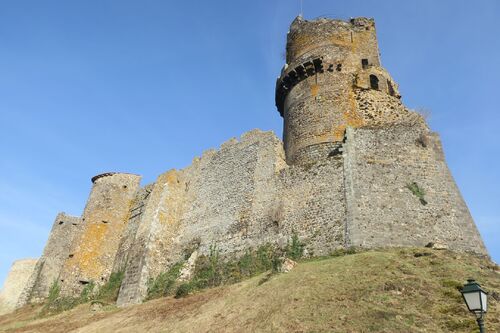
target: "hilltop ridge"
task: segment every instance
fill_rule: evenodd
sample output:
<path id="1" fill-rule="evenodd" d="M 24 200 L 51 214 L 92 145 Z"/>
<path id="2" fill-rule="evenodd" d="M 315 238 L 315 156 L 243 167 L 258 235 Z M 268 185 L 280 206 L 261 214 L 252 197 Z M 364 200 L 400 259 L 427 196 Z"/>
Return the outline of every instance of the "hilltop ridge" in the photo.
<path id="1" fill-rule="evenodd" d="M 473 316 L 469 314 L 458 290 L 468 277 L 473 276 L 490 292 L 489 312 L 486 316 L 486 326 L 490 332 L 500 331 L 500 275 L 498 266 L 482 258 L 468 254 L 427 249 L 387 249 L 376 250 L 336 257 L 330 257 L 302 262 L 289 273 L 274 275 L 267 279 L 266 273 L 232 285 L 211 289 L 180 299 L 166 297 L 125 308 L 109 307 L 91 310 L 91 304 L 84 304 L 70 311 L 48 318 L 38 318 L 37 314 L 41 308 L 37 306 L 27 306 L 10 315 L 0 316 L 0 331 L 8 333 L 33 332 L 57 333 L 62 332 L 217 332 L 388 332 L 470 332 L 477 328 Z"/>

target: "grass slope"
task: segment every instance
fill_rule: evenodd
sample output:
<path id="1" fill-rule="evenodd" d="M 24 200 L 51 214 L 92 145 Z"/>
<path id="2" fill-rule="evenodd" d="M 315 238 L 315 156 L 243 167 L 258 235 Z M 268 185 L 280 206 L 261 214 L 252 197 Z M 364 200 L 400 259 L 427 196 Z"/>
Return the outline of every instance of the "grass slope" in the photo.
<path id="1" fill-rule="evenodd" d="M 163 298 L 126 308 L 107 307 L 99 311 L 92 311 L 87 303 L 70 311 L 51 317 L 37 318 L 40 306 L 28 306 L 12 314 L 0 317 L 0 332 L 219 332 L 447 332 L 477 332 L 474 318 L 468 313 L 457 289 L 470 277 L 474 277 L 490 292 L 489 311 L 486 318 L 487 332 L 500 332 L 500 276 L 497 266 L 485 260 L 465 254 L 425 249 L 393 249 L 364 252 L 345 256 L 313 260 L 300 263 L 291 273 L 274 275 L 266 282 L 264 274 L 233 285 L 211 289 L 181 299 Z"/>

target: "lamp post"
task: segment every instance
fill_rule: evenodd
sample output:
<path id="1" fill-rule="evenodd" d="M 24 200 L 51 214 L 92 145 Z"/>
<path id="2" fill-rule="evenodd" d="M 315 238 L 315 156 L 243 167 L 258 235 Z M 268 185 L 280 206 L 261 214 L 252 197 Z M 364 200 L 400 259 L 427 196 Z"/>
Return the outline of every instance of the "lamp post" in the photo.
<path id="1" fill-rule="evenodd" d="M 481 287 L 474 279 L 468 279 L 468 282 L 464 286 L 461 291 L 462 295 L 467 306 L 469 311 L 475 314 L 478 325 L 479 325 L 480 333 L 485 333 L 484 323 L 483 319 L 484 315 L 487 311 L 487 293 Z"/>

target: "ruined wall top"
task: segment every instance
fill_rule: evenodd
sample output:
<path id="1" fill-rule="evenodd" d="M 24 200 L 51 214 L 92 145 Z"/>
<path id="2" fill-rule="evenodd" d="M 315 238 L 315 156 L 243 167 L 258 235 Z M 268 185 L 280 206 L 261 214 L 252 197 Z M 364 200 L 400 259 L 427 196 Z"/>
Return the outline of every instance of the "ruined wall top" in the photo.
<path id="1" fill-rule="evenodd" d="M 95 176 L 91 178 L 92 183 L 95 183 L 97 180 L 102 178 L 111 176 L 116 175 L 124 175 L 135 176 L 140 177 L 140 176 L 135 174 L 129 173 L 108 172 L 107 172 L 106 173 L 102 173 Z"/>
<path id="2" fill-rule="evenodd" d="M 325 47 L 331 49 L 332 48 L 349 49 L 350 52 L 359 54 L 369 58 L 371 63 L 378 66 L 380 62 L 376 37 L 375 23 L 372 18 L 353 18 L 348 21 L 324 18 L 313 20 L 306 20 L 299 16 L 292 23 L 287 38 L 287 51 L 286 62 L 290 65 L 314 54 L 324 56 L 328 55 L 329 52 L 325 52 Z"/>
<path id="3" fill-rule="evenodd" d="M 308 78 L 316 77 L 320 74 L 329 73 L 337 73 L 366 76 L 368 71 L 381 66 L 374 19 L 368 18 L 354 18 L 347 21 L 322 18 L 308 21 L 299 16 L 292 23 L 287 36 L 286 55 L 286 62 L 277 81 L 276 90 L 276 106 L 282 117 L 286 108 L 285 101 L 289 94 L 296 85 Z M 331 89 L 336 89 L 342 86 L 339 82 L 333 83 Z M 393 91 L 396 84 L 391 82 Z M 391 77 L 387 76 L 388 80 L 392 81 Z M 292 104 L 295 99 L 287 104 Z M 399 94 L 395 91 L 394 95 Z"/>

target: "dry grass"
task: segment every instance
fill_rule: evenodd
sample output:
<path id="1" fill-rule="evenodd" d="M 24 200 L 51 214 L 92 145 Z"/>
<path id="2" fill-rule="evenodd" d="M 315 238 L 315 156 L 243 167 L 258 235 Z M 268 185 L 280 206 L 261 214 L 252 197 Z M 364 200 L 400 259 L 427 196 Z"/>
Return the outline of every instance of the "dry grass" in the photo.
<path id="1" fill-rule="evenodd" d="M 181 299 L 163 298 L 123 309 L 113 308 L 92 312 L 89 305 L 82 305 L 70 311 L 48 318 L 36 318 L 40 307 L 27 307 L 7 316 L 0 316 L 0 332 L 229 332 L 457 332 L 475 332 L 475 322 L 472 316 L 468 313 L 457 289 L 468 277 L 475 277 L 488 291 L 497 293 L 489 301 L 490 310 L 486 318 L 488 332 L 500 332 L 500 275 L 495 265 L 477 257 L 445 251 L 422 249 L 394 249 L 367 252 L 300 263 L 291 273 L 275 275 L 262 284 L 263 274 L 233 285 L 211 289 Z"/>

